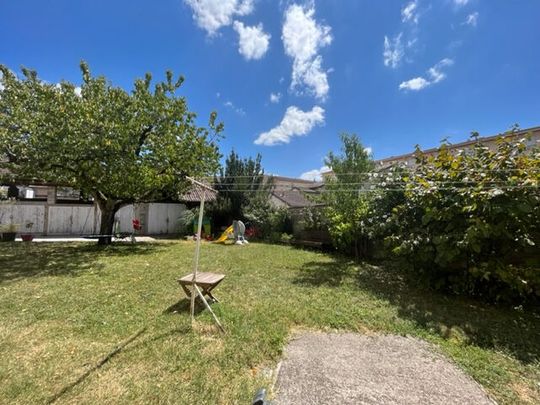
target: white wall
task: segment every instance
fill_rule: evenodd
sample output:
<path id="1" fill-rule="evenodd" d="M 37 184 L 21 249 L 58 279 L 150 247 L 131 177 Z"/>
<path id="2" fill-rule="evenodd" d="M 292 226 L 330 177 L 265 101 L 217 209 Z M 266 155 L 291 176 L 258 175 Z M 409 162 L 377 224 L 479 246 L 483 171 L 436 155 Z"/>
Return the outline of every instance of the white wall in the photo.
<path id="1" fill-rule="evenodd" d="M 135 210 L 133 205 L 123 206 L 116 214 L 115 217 L 118 222 L 119 220 L 119 226 L 120 232 L 131 232 L 133 228 L 132 227 L 132 221 L 135 217 Z"/>
<path id="2" fill-rule="evenodd" d="M 48 231 L 46 232 L 50 235 L 87 235 L 97 233 L 95 227 L 95 214 L 97 213 L 99 218 L 99 210 L 96 210 L 93 205 L 71 205 L 65 206 L 61 205 L 49 206 Z"/>
<path id="3" fill-rule="evenodd" d="M 27 204 L 23 205 L 10 203 L 0 203 L 0 224 L 15 224 L 19 225 L 19 232 L 29 232 L 42 233 L 44 230 L 44 224 L 45 206 L 41 204 Z M 31 230 L 25 228 L 25 225 L 30 222 L 34 223 Z"/>
<path id="4" fill-rule="evenodd" d="M 180 229 L 179 219 L 181 214 L 186 208 L 183 204 L 175 204 L 153 203 L 148 206 L 148 223 L 147 232 L 150 234 L 169 234 L 178 233 Z"/>
<path id="5" fill-rule="evenodd" d="M 94 205 L 82 204 L 61 204 L 49 205 L 44 202 L 22 202 L 4 204 L 0 202 L 0 224 L 19 224 L 19 233 L 29 232 L 37 234 L 82 236 L 99 233 L 100 211 Z M 179 231 L 178 219 L 185 208 L 183 204 L 150 203 L 150 204 L 131 205 L 123 207 L 119 210 L 116 216 L 120 223 L 120 232 L 132 232 L 132 220 L 136 218 L 140 219 L 146 234 L 173 234 Z M 33 222 L 32 230 L 26 230 L 25 225 L 29 222 Z"/>

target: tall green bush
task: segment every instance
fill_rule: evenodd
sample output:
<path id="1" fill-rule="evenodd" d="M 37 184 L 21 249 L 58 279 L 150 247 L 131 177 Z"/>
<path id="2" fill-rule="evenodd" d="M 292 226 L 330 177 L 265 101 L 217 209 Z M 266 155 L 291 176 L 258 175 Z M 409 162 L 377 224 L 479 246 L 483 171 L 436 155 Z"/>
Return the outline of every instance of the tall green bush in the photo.
<path id="1" fill-rule="evenodd" d="M 446 145 L 442 145 L 437 154 L 431 157 L 416 150 L 416 168 L 400 177 L 400 186 L 404 186 L 404 200 L 393 209 L 386 225 L 386 240 L 395 254 L 406 259 L 412 266 L 417 274 L 431 280 L 436 287 L 449 289 L 456 292 L 483 296 L 495 299 L 512 299 L 528 297 L 540 298 L 540 263 L 539 259 L 540 227 L 540 196 L 538 185 L 540 178 L 540 154 L 538 149 L 526 149 L 526 138 L 515 141 L 504 139 L 492 150 L 478 141 L 472 148 L 453 154 Z"/>
<path id="2" fill-rule="evenodd" d="M 268 198 L 264 195 L 257 198 L 252 198 L 249 205 L 245 209 L 245 217 L 249 225 L 253 225 L 257 229 L 259 238 L 267 240 L 271 238 L 272 234 L 276 234 L 279 235 L 279 239 L 283 233 L 290 234 L 292 233 L 292 220 L 289 211 L 285 208 L 279 208 L 272 206 Z"/>
<path id="3" fill-rule="evenodd" d="M 354 255 L 358 258 L 367 256 L 369 252 L 369 242 L 367 222 L 370 204 L 370 194 L 365 192 L 364 185 L 368 185 L 369 175 L 374 167 L 374 163 L 369 152 L 362 144 L 359 138 L 353 134 L 341 134 L 342 146 L 341 154 L 337 155 L 329 153 L 325 162 L 328 166 L 332 168 L 333 176 L 327 180 L 326 188 L 322 200 L 326 206 L 325 212 L 328 222 L 328 229 L 335 247 L 341 252 Z"/>
<path id="4" fill-rule="evenodd" d="M 248 220 L 246 213 L 247 207 L 251 205 L 260 205 L 259 201 L 268 201 L 270 194 L 271 187 L 264 175 L 264 170 L 261 162 L 262 158 L 259 153 L 255 159 L 251 158 L 240 158 L 238 154 L 233 150 L 226 159 L 224 167 L 220 169 L 219 176 L 215 177 L 213 186 L 219 193 L 216 201 L 209 206 L 209 211 L 216 227 L 227 226 L 231 224 L 233 220 Z"/>

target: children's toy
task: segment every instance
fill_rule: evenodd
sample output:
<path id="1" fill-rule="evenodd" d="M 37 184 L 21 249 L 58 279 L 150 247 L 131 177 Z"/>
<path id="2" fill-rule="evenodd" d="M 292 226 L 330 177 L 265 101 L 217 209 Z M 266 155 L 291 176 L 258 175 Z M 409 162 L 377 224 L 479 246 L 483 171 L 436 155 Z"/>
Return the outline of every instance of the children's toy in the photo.
<path id="1" fill-rule="evenodd" d="M 241 221 L 233 221 L 233 228 L 235 244 L 237 245 L 248 244 L 248 242 L 245 238 L 244 236 L 246 228 L 245 227 L 244 223 Z"/>
<path id="2" fill-rule="evenodd" d="M 246 229 L 244 223 L 241 221 L 233 220 L 233 225 L 229 226 L 215 242 L 218 243 L 224 243 L 232 237 L 234 240 L 234 244 L 239 245 L 247 244 L 249 243 L 245 238 L 245 233 Z"/>
<path id="3" fill-rule="evenodd" d="M 215 242 L 218 243 L 224 243 L 229 237 L 229 236 L 233 234 L 233 225 L 229 226 Z"/>

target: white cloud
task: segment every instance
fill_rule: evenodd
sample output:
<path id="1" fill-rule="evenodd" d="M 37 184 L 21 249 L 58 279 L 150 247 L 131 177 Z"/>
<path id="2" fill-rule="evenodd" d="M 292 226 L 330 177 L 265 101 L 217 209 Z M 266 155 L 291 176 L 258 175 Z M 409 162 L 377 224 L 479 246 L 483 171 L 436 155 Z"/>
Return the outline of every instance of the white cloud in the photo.
<path id="1" fill-rule="evenodd" d="M 81 87 L 77 87 L 79 86 L 75 87 L 74 91 L 76 95 L 80 97 L 82 95 L 82 91 Z"/>
<path id="2" fill-rule="evenodd" d="M 315 11 L 314 6 L 302 6 L 294 4 L 286 8 L 282 32 L 282 39 L 286 54 L 293 59 L 292 77 L 291 86 L 292 89 L 300 89 L 303 85 L 317 98 L 323 100 L 327 97 L 329 89 L 327 76 L 327 72 L 322 69 L 322 57 L 318 54 L 320 49 L 328 45 L 332 42 L 331 29 L 329 26 L 318 24 L 314 17 Z"/>
<path id="3" fill-rule="evenodd" d="M 270 96 L 270 102 L 276 104 L 277 102 L 278 104 L 280 100 L 282 95 L 278 92 L 279 93 L 271 93 Z"/>
<path id="4" fill-rule="evenodd" d="M 478 12 L 474 12 L 474 13 L 469 14 L 463 24 L 468 25 L 475 27 L 477 26 L 479 14 Z"/>
<path id="5" fill-rule="evenodd" d="M 253 0 L 184 0 L 186 4 L 192 8 L 193 12 L 193 17 L 197 25 L 201 28 L 207 31 L 208 35 L 213 36 L 222 26 L 227 26 L 232 24 L 233 17 L 238 16 L 244 16 L 250 14 L 253 10 Z"/>
<path id="6" fill-rule="evenodd" d="M 402 22 L 411 22 L 415 24 L 417 24 L 419 19 L 418 6 L 418 0 L 415 0 L 411 1 L 402 9 L 401 14 L 402 18 Z"/>
<path id="7" fill-rule="evenodd" d="M 289 143 L 291 138 L 295 136 L 306 136 L 315 126 L 324 124 L 325 118 L 324 116 L 325 110 L 319 106 L 315 106 L 311 111 L 304 112 L 295 106 L 288 107 L 280 124 L 276 127 L 267 132 L 261 133 L 255 141 L 255 144 L 271 146 L 281 144 L 285 144 Z"/>
<path id="8" fill-rule="evenodd" d="M 225 102 L 224 105 L 225 106 L 229 108 L 239 115 L 241 116 L 245 116 L 246 114 L 244 110 L 242 108 L 238 107 L 233 103 L 229 100 Z"/>
<path id="9" fill-rule="evenodd" d="M 364 150 L 367 154 L 371 155 L 373 151 L 372 148 L 373 147 L 368 147 L 364 148 Z"/>
<path id="10" fill-rule="evenodd" d="M 268 50 L 270 38 L 271 38 L 270 34 L 264 32 L 262 22 L 256 26 L 244 26 L 242 22 L 234 21 L 234 28 L 239 36 L 239 53 L 247 60 L 257 60 L 262 58 Z"/>
<path id="11" fill-rule="evenodd" d="M 319 169 L 316 169 L 305 172 L 301 174 L 300 178 L 304 180 L 315 181 L 322 181 L 322 174 L 331 170 L 328 166 L 324 166 Z"/>
<path id="12" fill-rule="evenodd" d="M 403 45 L 401 41 L 403 33 L 399 33 L 393 40 L 385 36 L 384 41 L 384 48 L 383 55 L 384 65 L 392 68 L 396 68 L 400 63 L 404 55 L 404 49 Z"/>
<path id="13" fill-rule="evenodd" d="M 464 6 L 468 4 L 469 0 L 454 0 L 454 4 L 459 7 Z"/>
<path id="14" fill-rule="evenodd" d="M 399 89 L 404 90 L 412 90 L 417 91 L 422 89 L 430 85 L 430 82 L 425 79 L 421 77 L 418 77 L 402 82 L 399 87 Z"/>
<path id="15" fill-rule="evenodd" d="M 452 59 L 444 58 L 434 66 L 428 69 L 427 74 L 428 78 L 421 77 L 417 77 L 403 82 L 399 85 L 399 90 L 407 90 L 418 91 L 423 89 L 431 85 L 438 83 L 446 78 L 446 73 L 442 70 L 446 67 L 453 65 L 454 61 Z"/>
<path id="16" fill-rule="evenodd" d="M 446 74 L 441 70 L 445 67 L 453 65 L 454 61 L 452 59 L 446 58 L 444 59 L 443 59 L 434 66 L 428 70 L 428 74 L 430 75 L 432 84 L 437 83 L 446 78 Z"/>

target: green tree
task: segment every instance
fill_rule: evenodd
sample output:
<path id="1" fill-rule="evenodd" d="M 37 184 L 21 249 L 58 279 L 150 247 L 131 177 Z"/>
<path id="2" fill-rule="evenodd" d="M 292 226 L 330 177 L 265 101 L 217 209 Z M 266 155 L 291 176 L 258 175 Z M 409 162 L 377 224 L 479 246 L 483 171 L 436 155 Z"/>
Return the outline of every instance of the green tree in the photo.
<path id="1" fill-rule="evenodd" d="M 270 190 L 270 184 L 264 174 L 264 170 L 261 162 L 262 158 L 259 153 L 255 159 L 251 158 L 240 158 L 238 154 L 233 150 L 227 158 L 225 163 L 225 167 L 220 169 L 219 175 L 214 178 L 214 188 L 219 191 L 218 199 L 214 204 L 212 209 L 214 220 L 221 225 L 230 224 L 234 219 L 246 220 L 246 208 L 256 203 L 258 207 L 262 201 L 268 203 Z"/>
<path id="2" fill-rule="evenodd" d="M 327 207 L 326 214 L 328 218 L 330 234 L 337 248 L 348 253 L 352 253 L 357 257 L 367 255 L 367 247 L 368 233 L 366 225 L 369 209 L 369 196 L 364 192 L 369 183 L 370 175 L 374 168 L 374 163 L 369 152 L 363 145 L 357 135 L 343 133 L 341 137 L 342 145 L 341 154 L 337 155 L 330 152 L 325 161 L 326 165 L 332 169 L 333 175 L 327 181 L 326 189 L 323 195 L 323 200 Z"/>
<path id="3" fill-rule="evenodd" d="M 186 186 L 185 175 L 200 176 L 215 173 L 219 165 L 219 152 L 216 142 L 222 129 L 222 124 L 216 124 L 216 113 L 211 113 L 208 128 L 196 126 L 196 114 L 188 110 L 186 98 L 175 95 L 184 80 L 182 76 L 175 80 L 172 72 L 166 71 L 166 80 L 152 85 L 152 75 L 146 74 L 144 79 L 136 79 L 132 92 L 113 86 L 104 76 L 92 77 L 88 64 L 81 62 L 82 81 L 81 89 L 66 81 L 56 85 L 40 80 L 35 71 L 22 68 L 23 77 L 19 78 L 5 66 L 0 65 L 0 144 L 1 168 L 7 169 L 12 177 L 22 179 L 37 179 L 73 187 L 94 198 L 101 211 L 100 235 L 112 235 L 114 215 L 125 204 L 175 197 Z M 110 236 L 98 239 L 101 244 L 110 243 Z"/>

